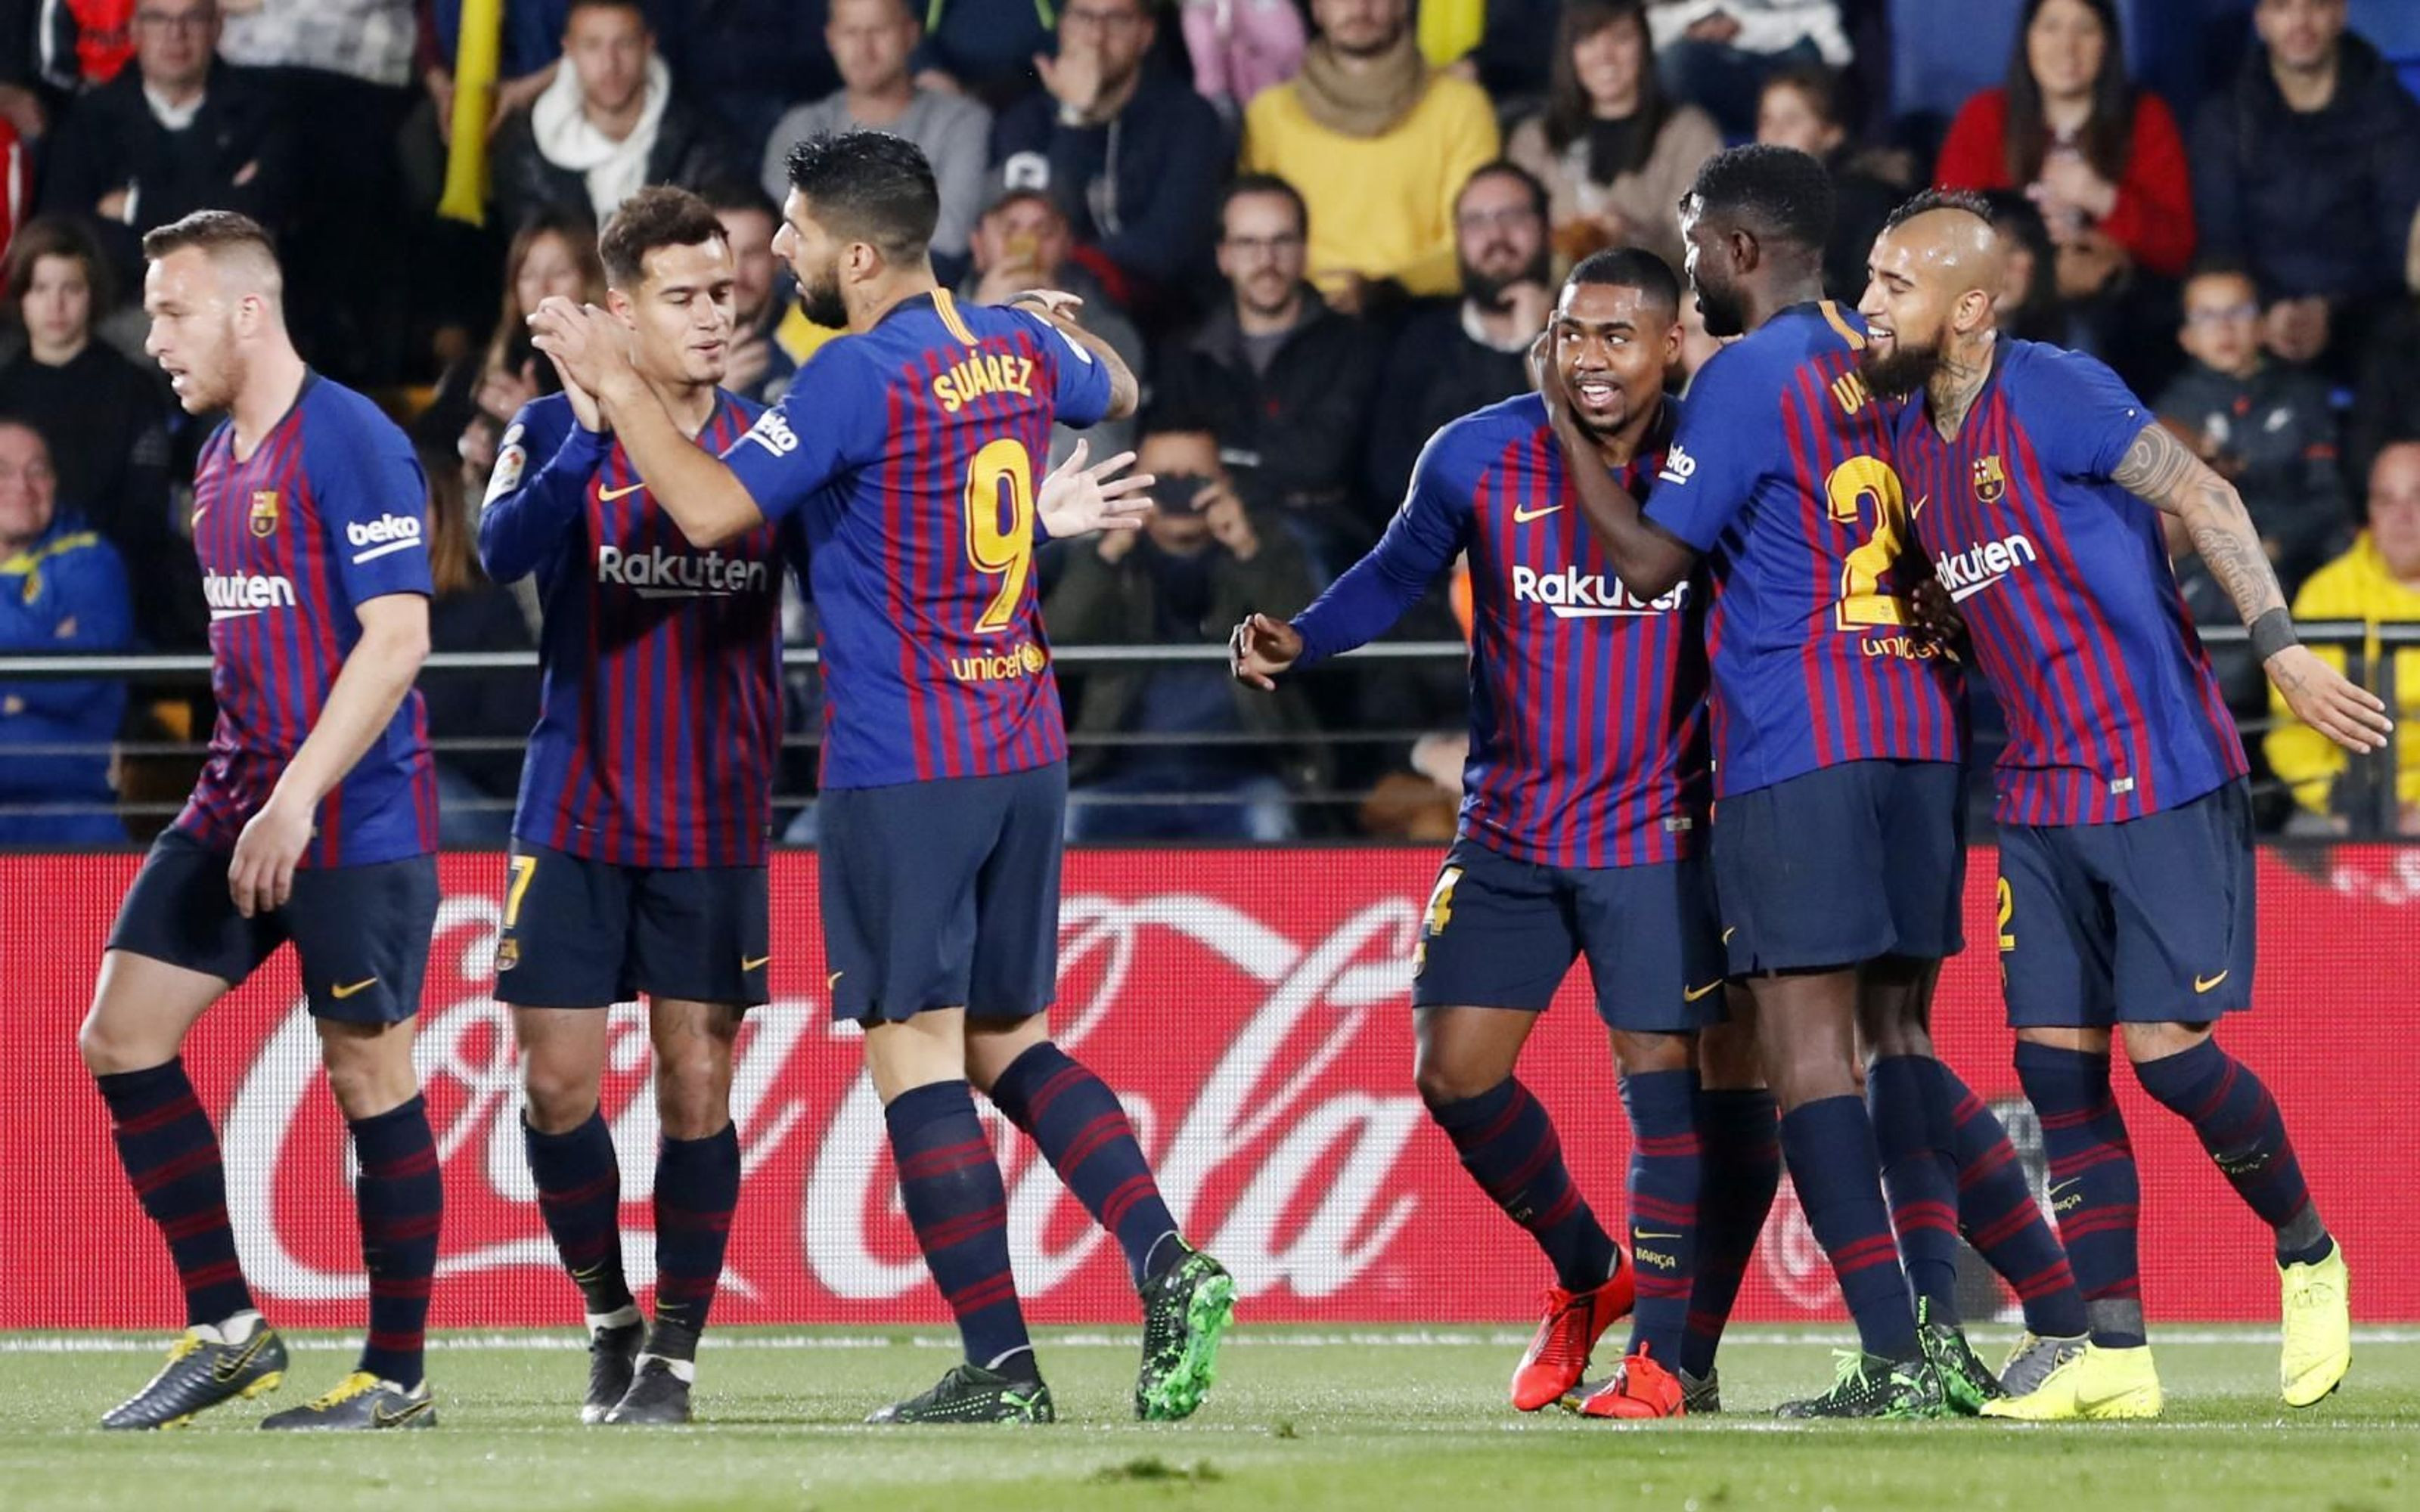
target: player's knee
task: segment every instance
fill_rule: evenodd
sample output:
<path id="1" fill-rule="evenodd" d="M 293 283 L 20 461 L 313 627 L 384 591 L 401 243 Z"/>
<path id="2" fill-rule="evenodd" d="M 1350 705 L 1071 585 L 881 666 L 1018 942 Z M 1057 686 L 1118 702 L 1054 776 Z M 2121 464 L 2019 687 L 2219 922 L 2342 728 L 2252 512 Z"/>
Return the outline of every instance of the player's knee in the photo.
<path id="1" fill-rule="evenodd" d="M 416 1077 L 406 1055 L 398 1064 L 394 1057 L 376 1053 L 333 1054 L 326 1057 L 325 1067 L 333 1098 L 349 1120 L 358 1120 L 385 1113 L 409 1102 L 417 1090 Z"/>
<path id="2" fill-rule="evenodd" d="M 2156 1023 L 2126 1023 L 2121 1027 L 2128 1060 L 2136 1064 L 2162 1059 L 2192 1049 L 2212 1036 L 2213 1025 L 2160 1022 Z"/>
<path id="3" fill-rule="evenodd" d="M 655 1070 L 659 1119 L 665 1134 L 677 1139 L 702 1138 L 718 1132 L 729 1119 L 730 1064 L 727 1056 L 719 1057 L 709 1050 L 659 1060 Z"/>
<path id="4" fill-rule="evenodd" d="M 82 1022 L 77 1034 L 77 1049 L 86 1068 L 97 1076 L 145 1069 L 163 1062 L 174 1051 L 162 1052 L 145 1036 L 128 1033 L 125 1026 L 102 1015 L 97 1008 Z"/>
<path id="5" fill-rule="evenodd" d="M 586 1121 L 598 1103 L 599 1089 L 597 1077 L 583 1066 L 561 1064 L 535 1054 L 525 1057 L 522 1072 L 527 1121 L 540 1134 L 564 1134 Z"/>
<path id="6" fill-rule="evenodd" d="M 1479 1068 L 1461 1066 L 1442 1058 L 1422 1057 L 1415 1067 L 1415 1087 L 1424 1104 L 1432 1111 L 1448 1104 L 1466 1100 L 1490 1090 L 1501 1077 L 1490 1079 Z"/>

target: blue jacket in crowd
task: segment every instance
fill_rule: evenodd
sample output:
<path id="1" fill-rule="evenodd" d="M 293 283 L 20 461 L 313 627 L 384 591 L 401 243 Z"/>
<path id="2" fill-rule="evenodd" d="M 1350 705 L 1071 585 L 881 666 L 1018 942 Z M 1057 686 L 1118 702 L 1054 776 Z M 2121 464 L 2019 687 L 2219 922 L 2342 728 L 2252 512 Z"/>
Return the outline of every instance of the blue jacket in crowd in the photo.
<path id="1" fill-rule="evenodd" d="M 126 704 L 125 685 L 116 678 L 0 681 L 0 846 L 119 844 L 127 839 L 108 778 L 111 744 L 116 737 Z M 32 546 L 0 561 L 0 655 L 125 652 L 132 642 L 132 612 L 126 571 L 116 549 L 76 517 L 63 512 Z M 38 806 L 78 806 L 80 812 L 39 814 L 9 811 Z"/>

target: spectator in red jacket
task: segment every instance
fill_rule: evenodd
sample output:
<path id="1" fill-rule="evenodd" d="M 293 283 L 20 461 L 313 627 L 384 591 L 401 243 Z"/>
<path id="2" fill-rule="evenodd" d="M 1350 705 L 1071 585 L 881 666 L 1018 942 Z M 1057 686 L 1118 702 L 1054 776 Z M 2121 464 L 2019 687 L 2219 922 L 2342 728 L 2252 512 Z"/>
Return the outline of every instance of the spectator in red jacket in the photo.
<path id="1" fill-rule="evenodd" d="M 1979 92 L 1959 113 L 1945 142 L 1935 177 L 1942 186 L 1980 190 L 2021 187 L 2041 209 L 2059 252 L 2061 294 L 2071 301 L 2102 291 L 2133 263 L 2164 278 L 2179 278 L 2191 263 L 2195 239 L 2191 189 L 2181 134 L 2165 101 L 2126 79 L 2115 0 L 2027 0 L 2005 85 Z"/>

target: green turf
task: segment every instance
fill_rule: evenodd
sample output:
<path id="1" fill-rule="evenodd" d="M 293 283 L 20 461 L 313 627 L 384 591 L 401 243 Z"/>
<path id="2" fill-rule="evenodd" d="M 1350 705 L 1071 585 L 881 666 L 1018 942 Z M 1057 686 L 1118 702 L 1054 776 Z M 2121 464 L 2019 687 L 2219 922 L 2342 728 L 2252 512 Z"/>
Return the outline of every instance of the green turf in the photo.
<path id="1" fill-rule="evenodd" d="M 430 1434 L 275 1439 L 252 1430 L 261 1412 L 333 1384 L 349 1361 L 333 1340 L 298 1339 L 290 1385 L 260 1403 L 229 1406 L 174 1434 L 102 1435 L 88 1425 L 149 1375 L 157 1356 L 127 1351 L 49 1352 L 41 1340 L 0 1338 L 0 1506 L 15 1512 L 53 1508 L 411 1509 L 741 1508 L 1055 1512 L 1059 1509 L 1371 1507 L 1391 1512 L 1562 1512 L 1562 1508 L 2025 1508 L 2035 1512 L 2107 1512 L 2142 1507 L 2377 1510 L 2420 1506 L 2420 1336 L 2407 1329 L 2364 1339 L 2349 1386 L 2321 1407 L 2291 1415 L 2276 1402 L 2274 1336 L 2178 1330 L 2160 1353 L 2170 1414 L 2161 1425 L 2028 1428 L 1989 1424 L 1778 1426 L 1756 1411 L 1829 1379 L 1822 1344 L 1751 1332 L 1725 1346 L 1725 1388 L 1733 1416 L 1633 1428 L 1510 1412 L 1502 1394 L 1518 1335 L 1442 1330 L 1426 1342 L 1248 1329 L 1230 1342 L 1210 1402 L 1191 1423 L 1148 1427 L 1129 1421 L 1134 1346 L 1098 1335 L 1045 1335 L 1044 1358 L 1063 1419 L 1050 1429 L 869 1429 L 855 1423 L 872 1406 L 927 1385 L 953 1358 L 938 1338 L 900 1334 L 756 1335 L 708 1345 L 697 1400 L 706 1424 L 685 1431 L 582 1428 L 576 1419 L 585 1361 L 575 1350 L 486 1337 L 431 1354 L 443 1427 Z"/>

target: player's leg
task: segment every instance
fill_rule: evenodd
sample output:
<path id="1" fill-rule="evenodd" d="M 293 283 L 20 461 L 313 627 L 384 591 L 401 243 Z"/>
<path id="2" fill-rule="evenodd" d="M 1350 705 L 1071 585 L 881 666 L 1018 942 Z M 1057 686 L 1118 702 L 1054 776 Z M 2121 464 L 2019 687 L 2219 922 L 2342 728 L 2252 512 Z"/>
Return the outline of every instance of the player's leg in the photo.
<path id="1" fill-rule="evenodd" d="M 655 1314 L 627 1391 L 605 1418 L 619 1426 L 681 1424 L 690 1420 L 697 1346 L 720 1281 L 740 1190 L 742 1160 L 730 1104 L 736 1039 L 747 1009 L 766 1000 L 766 972 L 770 959 L 768 874 L 764 867 L 658 869 L 638 874 L 629 938 L 633 980 L 647 995 L 659 1137 L 653 1190 L 657 1270 Z"/>
<path id="2" fill-rule="evenodd" d="M 1235 1287 L 1223 1266 L 1185 1241 L 1121 1104 L 1102 1079 L 1049 1041 L 1046 1009 L 1056 994 L 1058 919 L 1065 794 L 1063 769 L 1054 766 L 1007 779 L 1005 823 L 976 877 L 976 922 L 968 1025 L 968 1073 L 1014 1124 L 1032 1138 L 1071 1193 L 1118 1242 L 1139 1292 L 1144 1325 L 1133 1405 L 1139 1419 L 1178 1421 L 1197 1412 L 1215 1378 L 1218 1347 L 1232 1321 Z"/>
<path id="3" fill-rule="evenodd" d="M 2213 1032 L 2218 1015 L 2249 1008 L 2256 927 L 2255 872 L 2247 795 L 2238 783 L 2183 807 L 2125 825 L 2111 887 L 2118 921 L 2117 994 L 2126 1052 L 2146 1092 L 2186 1122 L 2242 1199 L 2274 1232 L 2286 1324 L 2280 1386 L 2288 1406 L 2309 1406 L 2333 1392 L 2350 1366 L 2349 1280 L 2343 1257 L 2315 1206 L 2276 1101 L 2253 1072 L 2220 1047 Z"/>
<path id="4" fill-rule="evenodd" d="M 1779 1102 L 1784 1158 L 1810 1227 L 1829 1258 L 1858 1330 L 1861 1352 L 1845 1358 L 1836 1386 L 1820 1397 L 1784 1405 L 1785 1415 L 1929 1416 L 1940 1411 L 1940 1383 L 1923 1354 L 1882 1187 L 1880 1159 L 1864 1096 L 1855 1033 L 1861 963 L 1892 953 L 1899 934 L 1880 869 L 1886 855 L 1880 813 L 1891 764 L 1854 761 L 1724 799 L 1714 837 L 1720 904 L 1732 972 L 1746 978 L 1757 1001 L 1760 1045 L 1766 1079 Z"/>
<path id="5" fill-rule="evenodd" d="M 286 1346 L 259 1317 L 242 1273 L 230 1227 L 220 1143 L 178 1057 L 190 1026 L 265 954 L 263 933 L 234 911 L 226 882 L 226 860 L 171 830 L 156 844 L 121 905 L 77 1041 L 109 1112 L 115 1147 L 138 1201 L 165 1241 L 184 1295 L 187 1325 L 163 1366 L 143 1389 L 102 1417 L 105 1428 L 169 1427 L 221 1402 L 276 1389 L 287 1365 Z"/>
<path id="6" fill-rule="evenodd" d="M 348 1124 L 356 1163 L 355 1202 L 370 1293 L 365 1344 L 352 1373 L 314 1402 L 263 1419 L 264 1428 L 370 1429 L 434 1427 L 438 1418 L 424 1371 L 425 1327 L 440 1244 L 443 1197 L 439 1158 L 411 1053 L 440 891 L 433 856 L 298 873 L 292 897 L 277 915 L 294 942 L 331 1090 Z"/>
<path id="7" fill-rule="evenodd" d="M 582 1408 L 582 1422 L 600 1423 L 629 1389 L 644 1324 L 627 1280 L 619 1227 L 624 1178 L 598 1096 L 608 1050 L 611 1005 L 633 995 L 628 980 L 632 880 L 629 870 L 519 842 L 511 855 L 496 964 L 495 998 L 510 1008 L 521 1062 L 523 1146 L 543 1221 L 568 1277 L 580 1292 L 590 1348 L 588 1379 Z"/>
<path id="8" fill-rule="evenodd" d="M 1753 995 L 1744 984 L 1730 983 L 1724 989 L 1725 1020 L 1701 1031 L 1697 1043 L 1699 1092 L 1696 1111 L 1701 1160 L 1701 1202 L 1696 1264 L 1680 1361 L 1684 1407 L 1692 1415 L 1720 1411 L 1716 1351 L 1778 1188 L 1782 1167 L 1777 1103 L 1764 1081 Z"/>
<path id="9" fill-rule="evenodd" d="M 1539 1327 L 1512 1375 L 1512 1400 L 1520 1411 L 1537 1411 L 1578 1388 L 1598 1338 L 1633 1305 L 1635 1277 L 1569 1174 L 1549 1113 L 1514 1073 L 1520 1050 L 1580 950 L 1575 900 L 1550 869 L 1509 857 L 1466 840 L 1451 849 L 1431 892 L 1414 961 L 1415 1085 L 1431 1118 L 1452 1144 L 1462 1165 L 1493 1202 L 1534 1239 L 1553 1270 Z"/>
<path id="10" fill-rule="evenodd" d="M 964 1032 L 976 935 L 976 874 L 1001 835 L 1005 800 L 993 778 L 826 791 L 819 801 L 819 889 L 834 1015 L 863 1024 L 866 1065 L 883 1109 L 904 1206 L 924 1258 L 956 1321 L 967 1357 L 929 1391 L 877 1411 L 871 1420 L 885 1422 L 1050 1421 L 1055 1412 L 1039 1374 L 1010 1268 L 1003 1179 L 971 1098 Z"/>
<path id="11" fill-rule="evenodd" d="M 2102 826 L 2053 827 L 2003 825 L 1999 834 L 1999 947 L 2008 1017 L 2016 1034 L 2015 1067 L 2041 1126 L 2053 1211 L 2086 1314 L 2088 1343 L 2081 1350 L 2058 1346 L 2033 1389 L 1985 1405 L 1984 1415 L 2029 1421 L 2157 1416 L 2164 1403 L 2142 1312 L 2137 1234 L 2141 1187 L 2131 1144 L 2110 1082 L 2111 968 L 2115 936 L 2106 888 L 2094 878 L 2087 850 Z"/>

